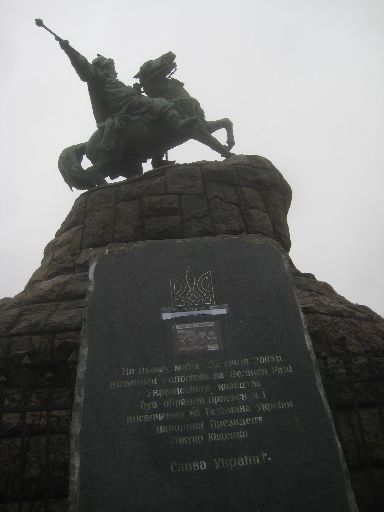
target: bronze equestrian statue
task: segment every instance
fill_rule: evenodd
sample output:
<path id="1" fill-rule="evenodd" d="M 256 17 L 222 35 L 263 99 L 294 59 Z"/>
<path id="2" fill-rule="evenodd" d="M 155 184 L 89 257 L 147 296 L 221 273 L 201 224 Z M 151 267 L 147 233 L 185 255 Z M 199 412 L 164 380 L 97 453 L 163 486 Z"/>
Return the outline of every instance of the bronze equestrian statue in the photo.
<path id="1" fill-rule="evenodd" d="M 45 26 L 41 20 L 36 20 L 36 24 L 43 27 L 55 36 L 82 81 L 87 83 L 97 128 L 87 142 L 71 146 L 63 150 L 59 158 L 59 169 L 66 183 L 70 186 L 82 190 L 92 188 L 106 182 L 105 178 L 128 177 L 143 173 L 142 164 L 151 158 L 153 167 L 164 165 L 163 155 L 170 149 L 192 139 L 202 142 L 226 158 L 231 156 L 230 150 L 234 144 L 232 124 L 227 118 L 217 121 L 206 121 L 203 111 L 198 102 L 187 93 L 181 82 L 170 77 L 176 68 L 175 55 L 171 52 L 144 64 L 135 78 L 139 78 L 140 83 L 131 87 L 118 80 L 113 60 L 99 55 L 91 63 L 68 43 Z M 227 132 L 227 146 L 223 145 L 210 134 L 220 128 L 225 128 Z M 86 170 L 80 165 L 85 154 L 93 165 Z M 142 95 L 142 88 L 147 95 Z"/>
<path id="2" fill-rule="evenodd" d="M 175 61 L 176 55 L 172 52 L 167 52 L 158 58 L 147 62 L 142 65 L 138 73 L 133 77 L 139 79 L 140 83 L 140 89 L 142 88 L 146 95 L 153 98 L 164 98 L 172 102 L 179 113 L 187 117 L 196 117 L 201 121 L 195 125 L 196 132 L 192 138 L 201 142 L 207 145 L 221 154 L 221 146 L 216 139 L 212 137 L 208 137 L 207 131 L 210 134 L 222 128 L 226 130 L 227 136 L 227 149 L 231 150 L 235 143 L 232 122 L 227 118 L 214 121 L 206 121 L 204 112 L 199 103 L 195 98 L 191 97 L 184 87 L 184 83 L 171 77 L 178 68 Z M 152 160 L 155 168 L 163 163 L 162 157 L 158 157 Z"/>

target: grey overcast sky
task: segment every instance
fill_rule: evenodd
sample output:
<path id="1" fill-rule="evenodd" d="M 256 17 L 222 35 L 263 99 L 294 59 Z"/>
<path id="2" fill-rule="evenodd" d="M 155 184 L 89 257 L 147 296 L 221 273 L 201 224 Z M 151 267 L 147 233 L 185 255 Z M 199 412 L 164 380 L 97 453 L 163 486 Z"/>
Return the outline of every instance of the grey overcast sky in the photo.
<path id="1" fill-rule="evenodd" d="M 95 128 L 86 86 L 79 79 L 53 37 L 33 23 L 37 16 L 91 60 L 98 53 L 114 58 L 120 79 L 130 85 L 141 63 L 170 50 L 177 54 L 178 70 L 175 76 L 185 82 L 187 90 L 200 101 L 209 120 L 228 116 L 234 121 L 236 140 L 235 153 L 258 154 L 270 159 L 281 171 L 293 189 L 293 201 L 289 216 L 292 243 L 291 258 L 301 271 L 313 273 L 351 301 L 369 306 L 384 315 L 384 229 L 384 171 L 383 167 L 384 103 L 384 0 L 378 0 L 112 0 L 0 0 L 1 106 L 0 156 L 2 179 L 0 203 L 1 221 L 1 279 L 0 296 L 11 296 L 22 290 L 33 271 L 39 266 L 44 247 L 53 237 L 79 193 L 71 193 L 57 170 L 57 157 L 64 147 L 87 140 Z M 221 159 L 214 152 L 197 143 L 191 142 L 171 152 L 170 157 L 180 162 Z"/>

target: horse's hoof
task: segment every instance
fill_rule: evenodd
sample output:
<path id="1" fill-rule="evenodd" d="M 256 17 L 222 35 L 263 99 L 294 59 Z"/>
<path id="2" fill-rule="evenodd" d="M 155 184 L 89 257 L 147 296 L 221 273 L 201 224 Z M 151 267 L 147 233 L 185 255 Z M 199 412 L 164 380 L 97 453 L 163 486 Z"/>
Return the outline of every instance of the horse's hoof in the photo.
<path id="1" fill-rule="evenodd" d="M 231 139 L 232 140 L 227 140 L 227 142 L 226 147 L 229 149 L 227 150 L 231 150 L 234 147 L 235 143 L 235 141 Z"/>

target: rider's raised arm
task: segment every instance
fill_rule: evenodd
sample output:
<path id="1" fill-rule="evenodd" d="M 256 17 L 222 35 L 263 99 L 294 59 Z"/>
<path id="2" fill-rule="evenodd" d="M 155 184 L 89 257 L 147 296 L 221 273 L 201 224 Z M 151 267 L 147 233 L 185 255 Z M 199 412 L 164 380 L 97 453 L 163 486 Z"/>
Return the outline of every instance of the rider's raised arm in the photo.
<path id="1" fill-rule="evenodd" d="M 83 56 L 76 50 L 72 47 L 70 45 L 68 41 L 63 40 L 59 42 L 60 46 L 68 56 L 71 63 L 82 81 L 88 82 L 96 78 L 98 73 L 96 68 Z"/>

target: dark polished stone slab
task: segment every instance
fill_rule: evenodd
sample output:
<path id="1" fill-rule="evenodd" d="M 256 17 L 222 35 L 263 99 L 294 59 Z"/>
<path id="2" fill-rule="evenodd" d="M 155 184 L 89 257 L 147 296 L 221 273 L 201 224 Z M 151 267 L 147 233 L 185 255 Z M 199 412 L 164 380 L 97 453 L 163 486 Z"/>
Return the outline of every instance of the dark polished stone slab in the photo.
<path id="1" fill-rule="evenodd" d="M 334 433 L 333 427 L 313 365 L 313 356 L 283 257 L 275 246 L 247 237 L 225 237 L 145 242 L 131 245 L 123 252 L 107 254 L 97 262 L 88 306 L 87 330 L 82 349 L 82 371 L 86 377 L 80 383 L 80 397 L 84 391 L 78 451 L 72 454 L 74 467 L 80 462 L 72 509 L 84 512 L 237 512 L 310 511 L 327 512 L 356 510 Z"/>

